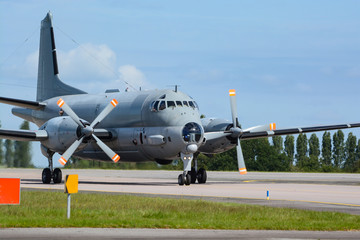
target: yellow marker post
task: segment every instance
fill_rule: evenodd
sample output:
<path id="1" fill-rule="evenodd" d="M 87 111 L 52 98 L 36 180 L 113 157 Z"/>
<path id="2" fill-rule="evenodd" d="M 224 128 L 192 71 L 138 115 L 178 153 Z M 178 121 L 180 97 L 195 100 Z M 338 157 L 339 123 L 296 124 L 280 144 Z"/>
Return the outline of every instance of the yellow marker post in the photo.
<path id="1" fill-rule="evenodd" d="M 79 192 L 78 191 L 78 175 L 76 174 L 72 174 L 74 175 L 66 175 L 64 187 L 65 187 L 64 192 L 68 194 L 67 199 L 67 218 L 70 219 L 71 201 L 71 194 Z"/>

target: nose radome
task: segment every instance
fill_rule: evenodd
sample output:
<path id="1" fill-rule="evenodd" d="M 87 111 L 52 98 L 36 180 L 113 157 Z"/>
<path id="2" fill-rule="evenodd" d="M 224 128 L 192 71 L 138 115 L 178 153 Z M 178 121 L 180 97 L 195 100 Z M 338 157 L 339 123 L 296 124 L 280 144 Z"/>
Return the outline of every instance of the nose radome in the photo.
<path id="1" fill-rule="evenodd" d="M 195 144 L 189 144 L 186 148 L 187 152 L 192 153 L 196 153 L 198 149 L 198 146 Z"/>

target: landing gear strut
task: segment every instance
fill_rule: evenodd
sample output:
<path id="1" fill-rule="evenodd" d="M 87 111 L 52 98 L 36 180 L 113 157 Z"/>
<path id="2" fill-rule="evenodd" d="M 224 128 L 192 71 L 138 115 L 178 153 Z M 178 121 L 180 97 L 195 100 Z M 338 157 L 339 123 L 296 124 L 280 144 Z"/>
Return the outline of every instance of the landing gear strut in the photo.
<path id="1" fill-rule="evenodd" d="M 181 158 L 184 164 L 184 172 L 178 176 L 178 184 L 182 186 L 183 185 L 189 185 L 192 183 L 196 183 L 196 179 L 198 182 L 200 184 L 206 183 L 207 178 L 207 174 L 205 169 L 203 168 L 198 169 L 197 165 L 197 161 L 196 157 L 195 160 L 193 154 L 188 154 L 188 155 L 181 153 Z M 191 163 L 194 158 L 195 162 L 195 166 L 191 168 Z"/>
<path id="2" fill-rule="evenodd" d="M 42 182 L 45 184 L 50 184 L 52 178 L 55 184 L 60 183 L 61 183 L 62 179 L 62 174 L 61 169 L 57 168 L 53 169 L 53 163 L 52 158 L 55 152 L 47 151 L 47 155 L 49 164 L 49 167 L 48 168 L 44 168 L 42 172 Z"/>

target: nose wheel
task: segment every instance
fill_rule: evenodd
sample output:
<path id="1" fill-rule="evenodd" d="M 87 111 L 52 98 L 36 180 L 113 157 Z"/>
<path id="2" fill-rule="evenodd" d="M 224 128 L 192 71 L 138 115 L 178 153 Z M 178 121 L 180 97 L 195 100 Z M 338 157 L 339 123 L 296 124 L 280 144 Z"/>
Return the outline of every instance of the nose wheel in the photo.
<path id="1" fill-rule="evenodd" d="M 178 178 L 178 184 L 181 186 L 185 184 L 186 185 L 190 185 L 191 183 L 191 175 L 189 173 L 185 173 L 184 171 L 184 173 L 179 175 Z"/>
<path id="2" fill-rule="evenodd" d="M 193 161 L 194 155 L 192 154 L 185 154 L 181 153 L 181 158 L 183 162 L 184 168 L 184 172 L 178 176 L 178 184 L 181 186 L 185 185 L 189 185 L 192 183 L 196 183 L 196 179 L 200 185 L 206 183 L 207 178 L 207 174 L 205 169 L 203 168 L 199 168 L 201 169 L 197 170 L 197 159 L 195 159 L 195 167 L 191 167 L 192 159 Z"/>

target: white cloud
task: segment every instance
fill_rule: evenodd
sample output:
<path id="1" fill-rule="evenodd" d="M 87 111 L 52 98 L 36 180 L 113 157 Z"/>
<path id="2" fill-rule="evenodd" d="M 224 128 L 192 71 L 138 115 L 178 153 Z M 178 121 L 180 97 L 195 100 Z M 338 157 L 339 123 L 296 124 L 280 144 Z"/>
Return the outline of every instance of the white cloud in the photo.
<path id="1" fill-rule="evenodd" d="M 76 48 L 66 52 L 58 50 L 58 56 L 59 72 L 62 79 L 74 79 L 77 81 L 90 81 L 102 79 L 107 80 L 117 77 L 114 71 L 116 68 L 116 54 L 106 45 L 96 45 L 88 43 L 80 45 Z"/>
<path id="2" fill-rule="evenodd" d="M 126 82 L 133 86 L 134 87 L 149 87 L 149 86 L 148 82 L 147 82 L 144 74 L 138 69 L 135 66 L 131 65 L 122 65 L 124 66 L 120 66 L 118 70 L 120 74 L 120 79 L 117 80 L 117 82 Z"/>
<path id="3" fill-rule="evenodd" d="M 58 50 L 58 62 L 60 79 L 61 79 L 66 83 L 82 89 L 90 93 L 97 93 L 102 92 L 107 89 L 115 88 L 124 89 L 127 87 L 125 81 L 135 88 L 141 87 L 144 89 L 152 87 L 147 81 L 144 73 L 133 65 L 127 65 L 117 66 L 116 61 L 116 53 L 106 45 L 95 45 L 88 42 L 68 51 L 64 51 Z M 37 51 L 27 56 L 25 63 L 26 64 L 25 71 L 19 71 L 22 75 L 36 79 L 37 75 L 38 55 L 38 51 Z"/>

